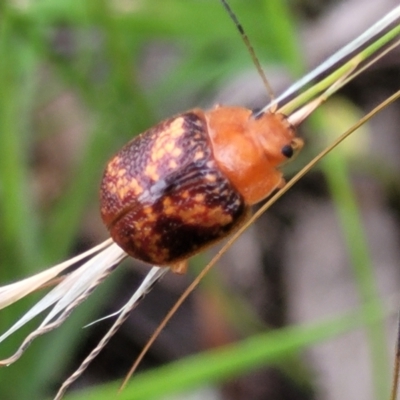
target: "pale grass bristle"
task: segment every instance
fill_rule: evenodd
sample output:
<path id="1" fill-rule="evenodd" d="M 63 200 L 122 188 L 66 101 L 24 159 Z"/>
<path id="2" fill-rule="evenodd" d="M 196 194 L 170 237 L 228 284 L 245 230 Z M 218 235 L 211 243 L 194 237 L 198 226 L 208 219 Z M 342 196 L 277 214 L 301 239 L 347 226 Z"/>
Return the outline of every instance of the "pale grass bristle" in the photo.
<path id="1" fill-rule="evenodd" d="M 0 337 L 0 343 L 4 340 L 49 307 L 54 306 L 44 319 L 37 329 L 36 329 L 28 335 L 14 355 L 4 360 L 0 361 L 0 365 L 8 365 L 16 361 L 23 353 L 29 345 L 35 338 L 56 328 L 64 321 L 77 306 L 89 296 L 92 292 L 113 270 L 126 256 L 126 253 L 118 246 L 110 240 L 85 253 L 53 268 L 59 269 L 61 265 L 66 268 L 72 265 L 78 261 L 97 251 L 101 251 L 71 273 L 32 307 L 8 330 Z M 18 287 L 18 282 L 9 286 Z M 43 279 L 40 285 L 44 283 Z"/>
<path id="2" fill-rule="evenodd" d="M 4 308 L 12 304 L 43 286 L 56 277 L 68 268 L 87 257 L 98 252 L 111 244 L 113 240 L 109 239 L 102 243 L 79 255 L 45 270 L 30 277 L 21 280 L 17 282 L 0 287 L 0 309 Z"/>
<path id="3" fill-rule="evenodd" d="M 114 335 L 129 316 L 130 314 L 143 298 L 153 287 L 170 269 L 166 267 L 159 267 L 153 266 L 144 279 L 139 287 L 134 293 L 130 299 L 120 311 L 120 314 L 112 326 L 97 345 L 84 360 L 76 371 L 67 379 L 64 382 L 60 388 L 54 400 L 59 400 L 62 398 L 66 391 L 72 384 L 76 380 L 80 377 L 92 361 L 101 351 L 107 344 L 110 339 Z"/>

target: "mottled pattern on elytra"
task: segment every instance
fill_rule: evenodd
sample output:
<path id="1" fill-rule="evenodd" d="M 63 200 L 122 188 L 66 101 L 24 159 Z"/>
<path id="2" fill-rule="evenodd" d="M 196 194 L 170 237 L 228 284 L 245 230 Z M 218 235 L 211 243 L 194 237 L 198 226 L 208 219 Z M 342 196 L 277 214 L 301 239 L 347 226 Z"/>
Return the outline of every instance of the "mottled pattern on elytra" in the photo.
<path id="1" fill-rule="evenodd" d="M 240 194 L 235 190 L 227 179 L 217 168 L 208 139 L 206 123 L 203 112 L 199 110 L 194 110 L 162 122 L 129 142 L 109 163 L 103 177 L 101 188 L 101 215 L 114 240 L 130 255 L 146 262 L 158 265 L 172 264 L 189 257 L 200 249 L 205 247 L 225 236 L 243 220 L 248 210 Z"/>

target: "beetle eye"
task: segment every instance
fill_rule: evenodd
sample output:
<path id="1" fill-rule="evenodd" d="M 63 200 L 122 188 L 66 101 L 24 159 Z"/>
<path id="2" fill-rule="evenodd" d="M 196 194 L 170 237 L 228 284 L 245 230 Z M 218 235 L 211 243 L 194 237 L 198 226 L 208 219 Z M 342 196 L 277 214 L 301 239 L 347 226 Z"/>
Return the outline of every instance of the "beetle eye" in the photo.
<path id="1" fill-rule="evenodd" d="M 294 152 L 292 146 L 290 145 L 286 145 L 282 147 L 281 152 L 286 158 L 290 158 L 292 157 Z"/>

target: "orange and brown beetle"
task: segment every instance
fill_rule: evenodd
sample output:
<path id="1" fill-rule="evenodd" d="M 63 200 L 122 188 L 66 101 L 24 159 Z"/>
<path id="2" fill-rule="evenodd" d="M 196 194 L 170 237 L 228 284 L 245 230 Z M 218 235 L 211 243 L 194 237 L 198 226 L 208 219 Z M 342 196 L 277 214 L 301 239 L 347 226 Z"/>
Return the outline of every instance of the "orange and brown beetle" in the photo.
<path id="1" fill-rule="evenodd" d="M 135 138 L 120 150 L 108 164 L 101 184 L 101 215 L 114 241 L 127 253 L 133 257 L 158 266 L 169 265 L 176 272 L 185 272 L 187 258 L 208 246 L 220 240 L 239 227 L 249 214 L 249 207 L 265 198 L 275 189 L 283 186 L 284 180 L 277 167 L 293 155 L 303 144 L 283 114 L 268 112 L 257 115 L 244 107 L 218 107 L 206 112 L 199 109 L 194 109 L 164 121 Z"/>

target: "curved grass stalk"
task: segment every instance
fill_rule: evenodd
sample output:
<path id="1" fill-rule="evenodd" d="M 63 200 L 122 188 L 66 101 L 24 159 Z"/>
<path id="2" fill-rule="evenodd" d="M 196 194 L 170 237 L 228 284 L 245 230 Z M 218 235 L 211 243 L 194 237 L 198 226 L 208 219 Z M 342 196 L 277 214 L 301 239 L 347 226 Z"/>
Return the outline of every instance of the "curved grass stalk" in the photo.
<path id="1" fill-rule="evenodd" d="M 227 242 L 197 276 L 180 297 L 171 309 L 167 314 L 154 332 L 152 336 L 140 353 L 132 367 L 126 376 L 120 388 L 120 392 L 124 388 L 130 378 L 137 368 L 147 352 L 169 321 L 187 298 L 199 284 L 215 264 L 219 261 L 222 256 L 245 231 L 281 197 L 302 178 L 319 162 L 357 129 L 390 104 L 400 98 L 400 91 L 398 91 L 390 97 L 358 121 L 358 122 L 345 132 L 311 161 L 304 167 L 291 179 L 287 182 L 285 186 L 274 195 L 237 231 L 231 236 Z"/>

